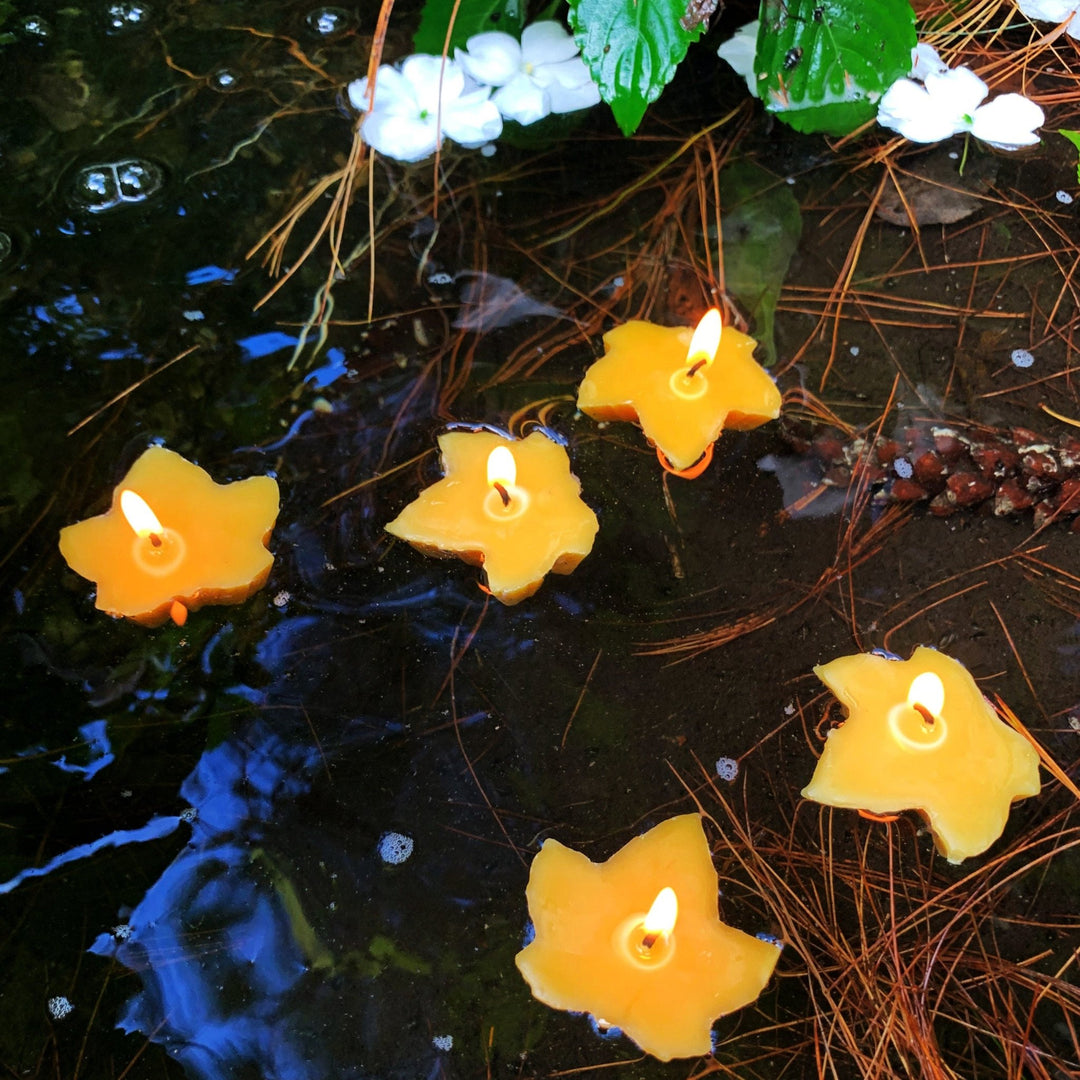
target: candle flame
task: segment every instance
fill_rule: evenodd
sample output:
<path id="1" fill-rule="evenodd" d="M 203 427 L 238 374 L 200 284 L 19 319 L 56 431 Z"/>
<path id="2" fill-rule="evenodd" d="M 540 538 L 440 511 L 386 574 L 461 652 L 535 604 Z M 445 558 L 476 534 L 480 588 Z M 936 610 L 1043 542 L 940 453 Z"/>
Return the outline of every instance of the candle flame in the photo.
<path id="1" fill-rule="evenodd" d="M 497 484 L 501 484 L 505 487 L 512 487 L 516 480 L 516 464 L 512 452 L 505 446 L 501 445 L 494 448 L 490 453 L 487 464 L 487 476 L 489 486 L 493 487 Z"/>
<path id="2" fill-rule="evenodd" d="M 693 334 L 686 358 L 687 366 L 695 370 L 702 366 L 707 366 L 712 363 L 720 343 L 722 332 L 722 320 L 720 311 L 716 308 L 712 308 L 702 317 Z"/>
<path id="3" fill-rule="evenodd" d="M 136 534 L 142 538 L 159 536 L 164 530 L 159 520 L 144 499 L 135 492 L 129 489 L 124 489 L 120 495 L 120 507 L 128 523 Z"/>
<path id="4" fill-rule="evenodd" d="M 940 716 L 944 704 L 945 694 L 944 686 L 939 676 L 932 672 L 923 672 L 914 678 L 910 686 L 907 697 L 908 705 L 926 713 L 935 718 Z"/>
<path id="5" fill-rule="evenodd" d="M 678 903 L 675 891 L 669 887 L 665 887 L 660 891 L 649 910 L 644 919 L 642 925 L 647 937 L 654 937 L 671 933 L 676 923 L 678 912 Z"/>

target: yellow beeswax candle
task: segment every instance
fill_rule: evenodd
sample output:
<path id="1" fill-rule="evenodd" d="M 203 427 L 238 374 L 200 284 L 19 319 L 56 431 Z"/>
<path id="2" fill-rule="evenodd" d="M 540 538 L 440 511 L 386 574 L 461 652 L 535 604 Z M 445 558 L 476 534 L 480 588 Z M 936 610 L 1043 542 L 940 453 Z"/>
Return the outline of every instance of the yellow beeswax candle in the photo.
<path id="1" fill-rule="evenodd" d="M 662 1060 L 709 1054 L 713 1020 L 755 1001 L 768 981 L 779 956 L 779 947 L 721 923 L 717 913 L 718 881 L 699 814 L 671 817 L 633 840 L 604 863 L 596 864 L 583 855 L 549 838 L 533 861 L 526 896 L 536 936 L 515 958 L 536 999 L 555 1008 L 590 1013 L 600 1021 L 618 1027 L 647 1052 Z"/>
<path id="2" fill-rule="evenodd" d="M 725 428 L 750 429 L 778 416 L 782 397 L 769 374 L 753 358 L 756 341 L 732 327 L 721 327 L 720 313 L 714 308 L 702 320 L 696 332 L 686 327 L 669 328 L 643 321 L 630 321 L 604 334 L 605 355 L 588 369 L 578 392 L 578 407 L 594 419 L 636 421 L 675 471 L 689 470 L 706 453 Z"/>
<path id="3" fill-rule="evenodd" d="M 136 461 L 115 490 L 109 511 L 60 530 L 60 551 L 70 568 L 97 584 L 96 607 L 115 617 L 128 617 L 145 626 L 157 626 L 171 616 L 183 623 L 187 612 L 208 604 L 241 603 L 266 583 L 274 558 L 267 547 L 279 508 L 278 483 L 271 477 L 261 476 L 219 485 L 202 469 L 165 447 L 151 446 Z"/>
<path id="4" fill-rule="evenodd" d="M 538 431 L 519 441 L 485 430 L 446 432 L 438 438 L 445 477 L 424 491 L 384 528 L 428 555 L 457 557 L 484 568 L 489 593 L 505 604 L 515 604 L 536 592 L 548 571 L 568 575 L 590 551 L 599 525 L 594 513 L 580 498 L 580 482 L 571 474 L 566 449 Z"/>
<path id="5" fill-rule="evenodd" d="M 811 781 L 801 794 L 823 804 L 885 814 L 912 808 L 922 812 L 940 850 L 952 864 L 984 851 L 1003 833 L 1012 801 L 1039 793 L 1038 753 L 1028 741 L 998 718 L 963 665 L 940 651 L 920 646 L 907 662 L 872 653 L 844 656 L 813 670 L 847 708 L 848 716 L 841 726 L 830 731 Z"/>

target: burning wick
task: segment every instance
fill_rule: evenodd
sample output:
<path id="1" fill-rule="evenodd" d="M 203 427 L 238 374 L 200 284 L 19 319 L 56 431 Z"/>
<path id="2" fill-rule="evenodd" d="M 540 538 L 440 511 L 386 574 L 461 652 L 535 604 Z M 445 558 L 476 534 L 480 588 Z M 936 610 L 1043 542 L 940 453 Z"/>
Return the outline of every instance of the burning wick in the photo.
<path id="1" fill-rule="evenodd" d="M 944 687 L 940 678 L 932 672 L 925 672 L 915 677 L 910 685 L 907 699 L 910 707 L 920 714 L 925 723 L 930 727 L 934 725 L 944 705 Z"/>
<path id="2" fill-rule="evenodd" d="M 661 937 L 666 937 L 673 929 L 677 919 L 678 909 L 677 896 L 672 888 L 666 886 L 658 894 L 643 921 L 642 927 L 645 932 L 639 947 L 646 952 L 652 949 Z"/>
<path id="3" fill-rule="evenodd" d="M 120 495 L 120 507 L 127 521 L 138 537 L 149 539 L 153 547 L 160 547 L 162 543 L 163 526 L 144 499 L 132 490 L 124 489 Z"/>
<path id="4" fill-rule="evenodd" d="M 511 500 L 510 489 L 514 486 L 516 479 L 516 464 L 512 452 L 505 446 L 497 446 L 490 453 L 487 464 L 487 475 L 489 485 L 499 494 L 504 508 L 509 507 Z"/>
<path id="5" fill-rule="evenodd" d="M 723 328 L 720 311 L 716 308 L 711 308 L 700 320 L 691 339 L 686 361 L 689 367 L 686 373 L 687 378 L 693 377 L 700 369 L 712 363 L 720 343 Z"/>

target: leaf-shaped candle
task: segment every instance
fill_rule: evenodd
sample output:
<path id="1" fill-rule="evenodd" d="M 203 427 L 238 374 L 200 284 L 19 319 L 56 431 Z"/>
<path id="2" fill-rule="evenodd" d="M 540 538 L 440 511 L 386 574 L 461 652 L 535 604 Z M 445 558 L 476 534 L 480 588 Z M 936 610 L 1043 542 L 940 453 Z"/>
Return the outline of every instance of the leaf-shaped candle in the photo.
<path id="1" fill-rule="evenodd" d="M 984 851 L 1002 835 L 1012 801 L 1039 793 L 1038 753 L 1027 740 L 999 719 L 963 664 L 941 652 L 920 645 L 907 662 L 872 653 L 844 656 L 813 670 L 849 710 L 844 724 L 830 731 L 811 781 L 801 794 L 820 803 L 884 814 L 915 808 L 926 818 L 941 853 L 953 864 Z"/>
<path id="2" fill-rule="evenodd" d="M 164 447 L 151 446 L 136 461 L 114 491 L 111 507 L 106 513 L 60 529 L 60 551 L 72 570 L 97 583 L 96 607 L 114 616 L 126 617 L 147 626 L 157 626 L 172 616 L 181 623 L 188 612 L 207 604 L 241 603 L 266 583 L 274 559 L 267 546 L 279 509 L 278 484 L 272 477 L 262 476 L 217 485 L 204 470 Z"/>
<path id="3" fill-rule="evenodd" d="M 687 471 L 703 457 L 725 428 L 750 429 L 778 416 L 782 397 L 770 375 L 753 359 L 755 340 L 731 327 L 721 327 L 720 313 L 713 308 L 694 331 L 687 327 L 666 327 L 635 319 L 604 334 L 605 354 L 588 369 L 578 391 L 578 408 L 597 420 L 635 420 L 675 471 Z"/>
<path id="4" fill-rule="evenodd" d="M 488 431 L 454 431 L 438 437 L 445 477 L 424 491 L 385 527 L 388 532 L 405 540 L 427 555 L 454 556 L 484 569 L 489 592 L 505 604 L 515 604 L 536 592 L 548 572 L 569 574 L 590 551 L 599 525 L 594 512 L 580 499 L 580 484 L 570 471 L 567 449 L 538 431 L 516 441 Z"/>
<path id="5" fill-rule="evenodd" d="M 605 862 L 596 865 L 584 855 L 548 838 L 533 861 L 526 894 L 536 936 L 515 958 L 535 997 L 554 1008 L 591 1013 L 597 1020 L 618 1027 L 649 1053 L 662 1060 L 709 1054 L 713 1020 L 755 1001 L 770 978 L 781 950 L 776 945 L 721 923 L 717 913 L 718 880 L 699 814 L 672 817 L 632 840 Z"/>

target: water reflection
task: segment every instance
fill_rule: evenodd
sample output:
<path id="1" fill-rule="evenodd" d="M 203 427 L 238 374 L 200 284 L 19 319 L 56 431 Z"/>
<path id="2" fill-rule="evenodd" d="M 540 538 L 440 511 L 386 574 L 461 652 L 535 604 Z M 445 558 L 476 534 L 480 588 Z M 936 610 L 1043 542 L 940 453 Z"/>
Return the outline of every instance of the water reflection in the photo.
<path id="1" fill-rule="evenodd" d="M 286 890 L 267 873 L 256 846 L 276 807 L 306 791 L 319 756 L 314 746 L 289 742 L 262 722 L 257 724 L 240 740 L 230 740 L 207 752 L 182 786 L 181 795 L 194 811 L 191 842 L 140 901 L 118 938 L 115 932 L 101 933 L 90 949 L 98 955 L 112 956 L 142 977 L 143 989 L 126 1005 L 117 1024 L 126 1032 L 140 1031 L 165 1044 L 193 1075 L 217 1078 L 254 1065 L 260 1075 L 299 1078 L 324 1074 L 287 1015 L 292 1006 L 288 994 L 305 973 L 313 957 L 304 951 L 298 909 L 290 910 Z"/>

